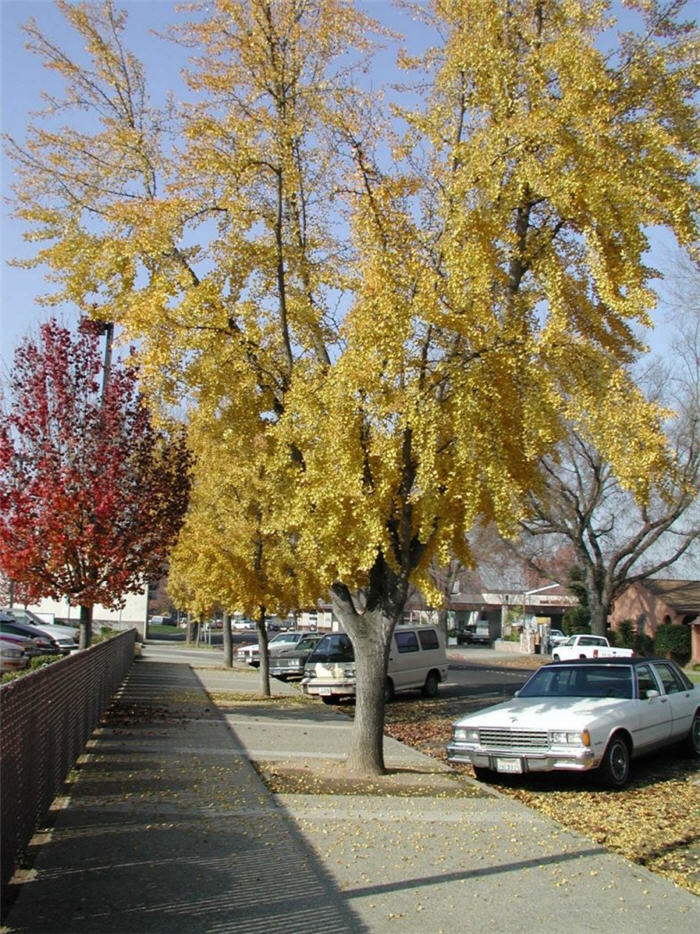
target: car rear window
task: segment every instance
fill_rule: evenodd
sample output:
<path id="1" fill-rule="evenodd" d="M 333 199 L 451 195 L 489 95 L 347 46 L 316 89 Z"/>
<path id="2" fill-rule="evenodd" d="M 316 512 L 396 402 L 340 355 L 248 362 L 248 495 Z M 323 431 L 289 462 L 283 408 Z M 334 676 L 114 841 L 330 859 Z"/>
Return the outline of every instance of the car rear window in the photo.
<path id="1" fill-rule="evenodd" d="M 342 633 L 333 633 L 323 637 L 307 660 L 307 664 L 311 664 L 317 662 L 349 662 L 354 661 L 354 653 L 351 641 L 348 636 Z"/>
<path id="2" fill-rule="evenodd" d="M 429 629 L 427 630 L 418 632 L 420 643 L 423 650 L 431 650 L 439 648 L 439 642 L 437 634 L 435 630 Z"/>
<path id="3" fill-rule="evenodd" d="M 688 689 L 679 675 L 681 674 L 675 671 L 670 664 L 657 662 L 654 667 L 662 682 L 666 694 L 677 693 Z"/>

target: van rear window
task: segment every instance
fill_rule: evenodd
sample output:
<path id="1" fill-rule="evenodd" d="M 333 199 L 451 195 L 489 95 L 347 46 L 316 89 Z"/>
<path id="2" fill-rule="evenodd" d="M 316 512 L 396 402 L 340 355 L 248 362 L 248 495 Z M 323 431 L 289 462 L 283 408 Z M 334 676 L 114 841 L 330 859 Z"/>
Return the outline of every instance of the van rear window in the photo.
<path id="1" fill-rule="evenodd" d="M 418 634 L 421 646 L 423 650 L 431 650 L 439 648 L 439 640 L 436 631 L 432 629 L 424 631 L 419 630 Z"/>

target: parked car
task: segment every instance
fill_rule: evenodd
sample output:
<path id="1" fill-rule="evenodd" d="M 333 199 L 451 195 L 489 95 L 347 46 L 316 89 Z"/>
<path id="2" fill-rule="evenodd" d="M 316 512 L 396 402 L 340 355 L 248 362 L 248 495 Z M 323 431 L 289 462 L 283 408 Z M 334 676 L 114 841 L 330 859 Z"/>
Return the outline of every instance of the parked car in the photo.
<path id="1" fill-rule="evenodd" d="M 36 645 L 34 641 L 26 636 L 22 636 L 7 632 L 0 632 L 0 638 L 10 641 L 23 651 L 23 652 L 29 659 L 43 654 L 41 648 Z"/>
<path id="2" fill-rule="evenodd" d="M 15 638 L 7 634 L 0 634 L 0 673 L 25 669 L 29 663 L 29 658 L 22 645 L 19 641 L 15 641 Z"/>
<path id="3" fill-rule="evenodd" d="M 306 662 L 309 656 L 323 637 L 320 633 L 306 633 L 297 642 L 287 644 L 281 643 L 280 651 L 270 652 L 270 674 L 282 680 L 303 677 Z"/>
<path id="4" fill-rule="evenodd" d="M 16 621 L 26 623 L 43 632 L 54 642 L 58 645 L 62 653 L 66 654 L 79 648 L 78 640 L 80 631 L 75 627 L 62 625 L 54 623 L 49 623 L 31 611 L 23 608 L 13 607 L 7 608 L 3 611 L 12 616 Z"/>
<path id="5" fill-rule="evenodd" d="M 458 644 L 477 644 L 488 645 L 492 642 L 489 624 L 487 620 L 479 620 L 476 622 L 465 624 L 462 628 L 457 631 L 457 640 Z"/>
<path id="6" fill-rule="evenodd" d="M 627 648 L 618 648 L 611 646 L 607 638 L 587 633 L 573 634 L 563 642 L 558 645 L 552 653 L 553 661 L 606 657 L 617 657 L 634 656 L 634 650 Z"/>
<path id="7" fill-rule="evenodd" d="M 0 615 L 0 633 L 6 633 L 24 636 L 33 641 L 40 650 L 40 654 L 57 654 L 62 651 L 57 642 L 41 630 L 22 621 L 14 620 L 16 619 L 5 612 Z"/>
<path id="8" fill-rule="evenodd" d="M 237 631 L 246 631 L 255 629 L 255 623 L 251 620 L 247 618 L 243 617 L 233 618 L 232 624 L 232 628 Z"/>
<path id="9" fill-rule="evenodd" d="M 549 634 L 549 643 L 551 648 L 555 647 L 567 641 L 567 637 L 560 629 L 550 629 Z"/>
<path id="10" fill-rule="evenodd" d="M 303 631 L 289 631 L 277 633 L 268 643 L 268 655 L 270 659 L 279 651 L 284 648 L 294 645 L 300 641 L 307 633 Z M 255 667 L 259 667 L 259 643 L 255 643 L 242 646 L 237 650 L 236 656 L 238 661 L 246 663 Z"/>
<path id="11" fill-rule="evenodd" d="M 567 662 L 553 662 L 538 669 L 511 700 L 463 717 L 453 725 L 453 737 L 447 748 L 449 761 L 472 764 L 478 778 L 487 778 L 492 772 L 512 774 L 561 770 L 587 771 L 596 769 L 603 786 L 622 788 L 630 778 L 630 761 L 639 755 L 683 741 L 694 756 L 700 755 L 700 691 L 672 660 L 641 658 L 580 659 Z"/>
<path id="12" fill-rule="evenodd" d="M 409 626 L 400 625 L 392 635 L 384 691 L 385 700 L 389 701 L 396 692 L 420 688 L 426 697 L 433 697 L 437 694 L 439 683 L 447 679 L 447 661 L 443 634 L 435 627 L 425 625 Z M 337 703 L 343 697 L 354 697 L 356 692 L 355 663 L 353 646 L 346 633 L 329 633 L 321 640 L 307 660 L 301 686 L 303 693 L 319 697 L 327 704 Z"/>

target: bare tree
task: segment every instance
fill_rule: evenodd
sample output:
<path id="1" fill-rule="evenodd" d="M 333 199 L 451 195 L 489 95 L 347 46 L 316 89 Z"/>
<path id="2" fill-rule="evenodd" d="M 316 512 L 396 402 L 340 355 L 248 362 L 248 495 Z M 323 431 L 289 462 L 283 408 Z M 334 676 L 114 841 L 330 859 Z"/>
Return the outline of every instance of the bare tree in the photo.
<path id="1" fill-rule="evenodd" d="M 663 361 L 655 359 L 641 377 L 647 396 L 662 402 L 674 413 L 666 422 L 666 434 L 675 459 L 675 473 L 652 487 L 648 501 L 642 504 L 623 488 L 610 465 L 587 436 L 573 429 L 554 455 L 542 459 L 543 489 L 530 499 L 531 513 L 521 524 L 525 534 L 523 542 L 533 568 L 557 578 L 557 556 L 566 545 L 583 574 L 591 612 L 592 631 L 603 635 L 612 603 L 630 584 L 653 576 L 695 553 L 700 539 L 700 363 L 700 266 L 689 256 L 674 272 L 674 304 L 670 320 L 676 325 L 677 335 Z"/>

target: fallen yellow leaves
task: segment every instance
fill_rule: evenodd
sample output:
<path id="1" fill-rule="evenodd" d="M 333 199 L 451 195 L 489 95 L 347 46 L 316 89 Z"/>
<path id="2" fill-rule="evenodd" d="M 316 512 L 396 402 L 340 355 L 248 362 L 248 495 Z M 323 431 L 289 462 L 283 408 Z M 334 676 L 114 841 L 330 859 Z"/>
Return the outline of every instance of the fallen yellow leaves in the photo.
<path id="1" fill-rule="evenodd" d="M 607 792 L 596 789 L 593 776 L 562 775 L 521 776 L 511 781 L 493 776 L 498 791 L 516 799 L 572 830 L 581 833 L 598 843 L 700 895 L 700 777 L 695 759 L 684 758 L 681 751 L 671 750 L 635 761 L 631 784 L 623 791 Z M 463 700 L 446 698 L 436 701 L 401 702 L 387 707 L 386 732 L 398 740 L 444 761 L 454 719 L 468 711 L 469 707 Z M 455 771 L 472 775 L 472 768 L 455 766 Z"/>

